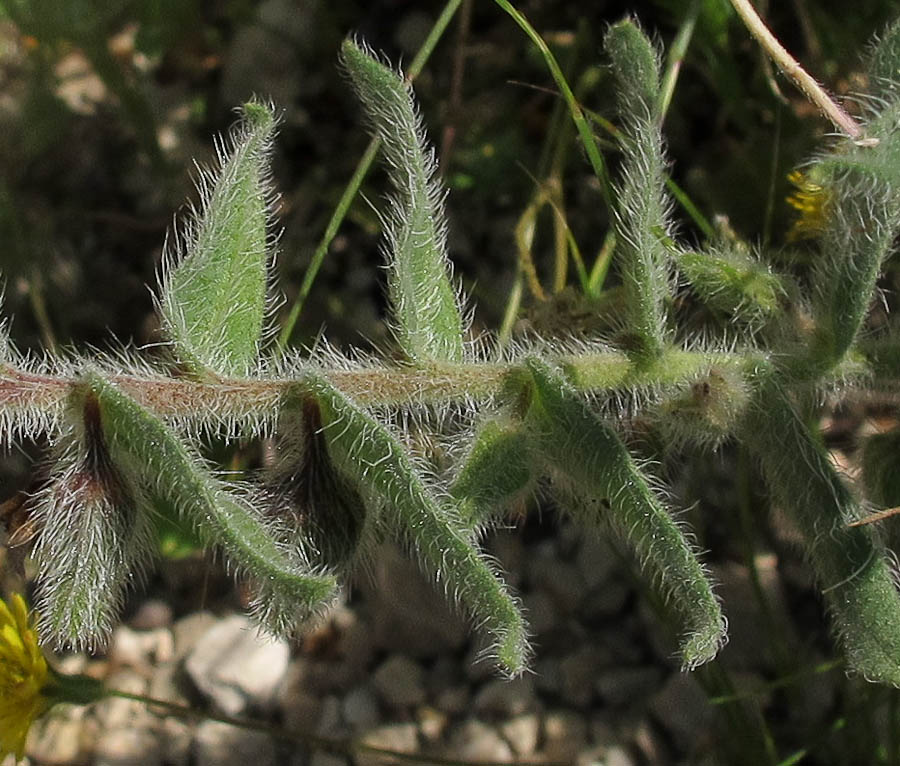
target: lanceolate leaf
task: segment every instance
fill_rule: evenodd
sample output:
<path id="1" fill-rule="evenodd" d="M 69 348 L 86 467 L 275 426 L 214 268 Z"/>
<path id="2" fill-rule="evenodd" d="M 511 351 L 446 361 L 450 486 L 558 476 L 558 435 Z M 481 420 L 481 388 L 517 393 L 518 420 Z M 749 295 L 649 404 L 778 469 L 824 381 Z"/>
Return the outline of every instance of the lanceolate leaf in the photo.
<path id="1" fill-rule="evenodd" d="M 451 487 L 451 494 L 458 500 L 463 523 L 472 528 L 496 519 L 516 497 L 521 498 L 533 485 L 535 480 L 529 436 L 519 423 L 506 423 L 495 419 L 484 424 L 479 430 L 475 441 L 459 474 Z"/>
<path id="2" fill-rule="evenodd" d="M 861 516 L 859 505 L 835 471 L 819 441 L 813 437 L 777 383 L 768 380 L 762 385 L 749 411 L 744 430 L 746 439 L 760 462 L 775 500 L 799 527 L 805 538 L 805 546 L 828 601 L 835 628 L 843 642 L 851 668 L 866 678 L 900 686 L 900 595 L 884 552 L 870 526 L 847 526 Z"/>
<path id="3" fill-rule="evenodd" d="M 620 114 L 626 118 L 636 114 L 655 120 L 658 114 L 660 91 L 660 64 L 658 54 L 649 40 L 632 20 L 626 19 L 610 26 L 604 41 L 604 47 L 610 59 L 616 83 Z"/>
<path id="4" fill-rule="evenodd" d="M 583 520 L 592 526 L 611 525 L 634 550 L 642 566 L 683 623 L 685 635 L 681 648 L 684 666 L 692 669 L 712 659 L 726 640 L 726 623 L 701 565 L 682 531 L 659 501 L 617 434 L 592 412 L 559 372 L 540 360 L 532 359 L 528 363 L 533 382 L 526 422 L 532 430 L 543 463 L 588 502 L 581 512 Z"/>
<path id="5" fill-rule="evenodd" d="M 370 51 L 347 39 L 342 46 L 342 58 L 377 136 L 381 138 L 394 190 L 387 219 L 390 256 L 388 280 L 396 333 L 401 346 L 411 361 L 422 364 L 434 361 L 461 361 L 463 357 L 463 323 L 457 292 L 451 281 L 449 262 L 447 258 L 443 190 L 435 176 L 437 171 L 433 150 L 426 146 L 422 122 L 414 103 L 411 87 L 400 75 L 377 60 Z"/>
<path id="6" fill-rule="evenodd" d="M 318 401 L 331 456 L 338 470 L 356 485 L 360 494 L 372 505 L 371 512 L 381 509 L 384 526 L 389 534 L 416 553 L 424 570 L 439 580 L 470 614 L 473 620 L 493 637 L 495 655 L 501 669 L 512 676 L 526 670 L 529 651 L 526 626 L 517 604 L 484 556 L 479 552 L 469 534 L 464 532 L 449 499 L 437 497 L 427 486 L 405 450 L 388 429 L 358 407 L 320 375 L 308 375 L 302 387 Z"/>
<path id="7" fill-rule="evenodd" d="M 896 100 L 900 95 L 900 19 L 892 23 L 882 34 L 872 49 L 869 57 L 867 69 L 869 76 L 869 91 L 874 97 L 889 100 Z"/>
<path id="8" fill-rule="evenodd" d="M 220 147 L 221 168 L 217 174 L 204 173 L 200 180 L 201 209 L 195 216 L 175 255 L 167 254 L 168 262 L 163 271 L 160 304 L 165 328 L 179 360 L 196 374 L 211 373 L 222 376 L 246 375 L 257 359 L 266 310 L 267 273 L 270 259 L 267 229 L 273 194 L 269 180 L 269 153 L 276 120 L 271 107 L 252 102 L 243 106 L 242 117 L 225 146 Z"/>
<path id="9" fill-rule="evenodd" d="M 883 112 L 867 124 L 869 136 L 879 139 L 876 146 L 855 147 L 847 141 L 846 152 L 827 156 L 817 165 L 825 180 L 821 205 L 825 223 L 822 235 L 822 253 L 815 259 L 816 316 L 817 326 L 811 353 L 814 371 L 824 372 L 839 363 L 857 339 L 872 301 L 882 265 L 894 250 L 895 239 L 900 229 L 900 133 L 896 128 L 900 115 L 900 102 L 886 105 Z"/>
<path id="10" fill-rule="evenodd" d="M 658 116 L 659 70 L 658 56 L 647 38 L 632 21 L 626 20 L 612 26 L 605 37 L 605 48 L 610 57 L 616 81 L 620 116 L 623 122 L 621 182 L 618 187 L 616 219 L 617 249 L 627 301 L 628 319 L 627 331 L 630 335 L 634 354 L 639 358 L 651 359 L 661 354 L 666 341 L 665 300 L 670 291 L 667 244 L 672 232 L 670 217 L 671 202 L 665 193 L 666 168 Z"/>
<path id="11" fill-rule="evenodd" d="M 677 266 L 697 293 L 708 306 L 746 324 L 752 329 L 757 329 L 776 316 L 787 295 L 786 280 L 775 274 L 764 264 L 742 253 L 723 251 L 719 252 L 682 252 L 675 256 Z"/>
<path id="12" fill-rule="evenodd" d="M 99 402 L 104 435 L 114 461 L 130 474 L 140 476 L 150 492 L 175 507 L 185 519 L 193 524 L 207 543 L 220 547 L 229 563 L 251 577 L 260 588 L 259 611 L 265 627 L 280 633 L 291 632 L 298 620 L 308 617 L 334 596 L 337 584 L 331 575 L 312 571 L 294 550 L 279 542 L 283 537 L 283 531 L 264 520 L 248 501 L 230 492 L 208 472 L 201 462 L 162 421 L 114 386 L 95 374 L 87 374 L 84 380 Z"/>

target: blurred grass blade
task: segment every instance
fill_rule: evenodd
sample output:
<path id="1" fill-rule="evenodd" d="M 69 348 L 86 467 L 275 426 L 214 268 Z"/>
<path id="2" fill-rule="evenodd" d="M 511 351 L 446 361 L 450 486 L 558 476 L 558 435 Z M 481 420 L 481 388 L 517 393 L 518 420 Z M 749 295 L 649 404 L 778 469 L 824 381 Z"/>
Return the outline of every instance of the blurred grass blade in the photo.
<path id="1" fill-rule="evenodd" d="M 162 275 L 160 301 L 164 327 L 179 361 L 198 375 L 242 376 L 252 369 L 258 357 L 266 313 L 270 241 L 268 225 L 273 203 L 273 193 L 269 177 L 269 157 L 276 120 L 271 106 L 252 102 L 244 105 L 241 119 L 225 144 L 219 147 L 221 167 L 217 173 L 203 172 L 200 177 L 201 209 L 189 224 L 187 232 L 177 244 L 175 254 L 167 253 Z"/>
<path id="2" fill-rule="evenodd" d="M 555 57 L 543 39 L 524 16 L 508 0 L 494 0 L 516 22 L 537 47 L 545 61 L 555 82 L 565 100 L 592 168 L 600 184 L 608 210 L 613 211 L 613 194 L 606 166 L 584 113 Z"/>
<path id="3" fill-rule="evenodd" d="M 350 39 L 342 45 L 342 62 L 349 73 L 375 133 L 381 140 L 394 191 L 386 224 L 390 255 L 388 282 L 394 324 L 399 343 L 409 359 L 419 364 L 437 361 L 462 361 L 464 355 L 463 322 L 457 291 L 451 281 L 450 264 L 446 254 L 446 224 L 443 206 L 444 190 L 436 177 L 437 167 L 433 150 L 426 145 L 421 118 L 414 103 L 411 87 L 402 76 L 379 61 L 372 52 Z"/>
<path id="4" fill-rule="evenodd" d="M 669 47 L 665 71 L 661 77 L 659 103 L 658 107 L 661 121 L 664 120 L 670 105 L 681 69 L 703 6 L 703 0 L 692 0 L 689 6 L 676 35 Z"/>

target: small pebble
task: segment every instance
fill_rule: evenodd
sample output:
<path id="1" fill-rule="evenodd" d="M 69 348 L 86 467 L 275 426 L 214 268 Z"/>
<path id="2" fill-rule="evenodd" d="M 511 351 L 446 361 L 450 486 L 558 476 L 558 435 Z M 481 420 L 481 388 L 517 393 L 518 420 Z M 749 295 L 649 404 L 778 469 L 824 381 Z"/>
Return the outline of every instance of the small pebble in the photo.
<path id="1" fill-rule="evenodd" d="M 477 693 L 474 700 L 474 709 L 478 714 L 505 718 L 517 716 L 532 710 L 535 704 L 535 695 L 534 682 L 531 676 L 524 675 L 510 681 L 499 679 L 495 679 L 484 684 Z"/>
<path id="2" fill-rule="evenodd" d="M 173 613 L 170 605 L 160 599 L 151 599 L 142 603 L 129 621 L 131 628 L 138 631 L 145 631 L 162 628 L 167 628 L 172 625 Z"/>
<path id="3" fill-rule="evenodd" d="M 430 706 L 426 706 L 419 708 L 416 712 L 416 716 L 421 734 L 427 741 L 434 742 L 441 738 L 448 724 L 448 717 L 445 713 Z"/>
<path id="4" fill-rule="evenodd" d="M 362 738 L 363 744 L 382 749 L 402 753 L 412 754 L 418 752 L 418 733 L 416 725 L 412 723 L 397 723 L 379 727 L 367 732 Z M 385 758 L 372 754 L 368 754 L 363 751 L 356 755 L 354 759 L 358 766 L 383 766 Z"/>
<path id="5" fill-rule="evenodd" d="M 198 725 L 195 733 L 193 747 L 195 766 L 246 766 L 251 763 L 255 766 L 277 766 L 278 762 L 276 746 L 272 738 L 263 733 L 250 731 L 214 721 L 204 721 Z"/>
<path id="6" fill-rule="evenodd" d="M 93 766 L 161 766 L 163 762 L 163 748 L 161 740 L 152 729 L 140 727 L 103 730 L 95 745 Z"/>
<path id="7" fill-rule="evenodd" d="M 512 749 L 495 728 L 475 719 L 468 719 L 461 724 L 452 732 L 446 756 L 457 760 L 509 762 L 514 760 L 514 755 Z"/>
<path id="8" fill-rule="evenodd" d="M 403 655 L 395 654 L 386 659 L 375 672 L 372 678 L 373 686 L 386 704 L 398 708 L 422 704 L 426 698 L 424 672 L 421 666 L 410 658 Z"/>
<path id="9" fill-rule="evenodd" d="M 517 755 L 523 757 L 532 755 L 536 751 L 540 733 L 540 720 L 538 715 L 532 713 L 515 717 L 501 724 L 500 731 Z"/>
<path id="10" fill-rule="evenodd" d="M 355 729 L 366 729 L 374 726 L 380 721 L 380 713 L 377 699 L 371 689 L 367 686 L 359 686 L 352 689 L 344 698 L 342 704 L 342 713 L 344 721 Z"/>
<path id="11" fill-rule="evenodd" d="M 240 715 L 249 706 L 268 708 L 287 672 L 290 658 L 290 647 L 286 641 L 262 635 L 245 615 L 232 615 L 216 623 L 199 638 L 185 661 L 185 670 L 197 688 L 213 701 L 220 710 L 230 715 Z"/>
<path id="12" fill-rule="evenodd" d="M 587 745 L 588 727 L 586 722 L 582 716 L 574 712 L 566 710 L 553 710 L 545 714 L 543 720 L 544 745 L 543 752 L 548 761 L 571 761 Z"/>

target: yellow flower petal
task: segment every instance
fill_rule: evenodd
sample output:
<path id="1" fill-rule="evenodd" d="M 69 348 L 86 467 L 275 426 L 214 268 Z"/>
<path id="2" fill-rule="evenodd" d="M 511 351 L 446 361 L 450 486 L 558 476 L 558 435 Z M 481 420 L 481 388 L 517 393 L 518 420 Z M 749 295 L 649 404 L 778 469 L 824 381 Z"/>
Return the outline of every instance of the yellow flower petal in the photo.
<path id="1" fill-rule="evenodd" d="M 809 174 L 799 170 L 794 170 L 788 176 L 788 180 L 794 185 L 795 189 L 786 199 L 787 203 L 799 213 L 787 234 L 788 241 L 796 241 L 817 237 L 824 229 L 826 224 L 830 195 L 827 189 L 810 178 Z"/>
<path id="2" fill-rule="evenodd" d="M 0 760 L 11 752 L 17 759 L 22 759 L 27 734 L 33 720 L 44 712 L 50 705 L 50 700 L 44 693 L 48 684 L 49 672 L 47 664 L 38 644 L 38 636 L 23 598 L 16 593 L 8 605 L 0 598 Z"/>

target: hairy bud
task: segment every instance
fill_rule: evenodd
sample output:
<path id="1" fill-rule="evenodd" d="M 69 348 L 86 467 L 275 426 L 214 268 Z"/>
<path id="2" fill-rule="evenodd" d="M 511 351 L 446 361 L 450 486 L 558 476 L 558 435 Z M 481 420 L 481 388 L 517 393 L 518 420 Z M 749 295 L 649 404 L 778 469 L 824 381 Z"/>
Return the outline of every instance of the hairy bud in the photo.
<path id="1" fill-rule="evenodd" d="M 78 648 L 91 648 L 103 642 L 113 626 L 124 599 L 126 587 L 137 578 L 152 551 L 153 535 L 144 507 L 146 499 L 131 475 L 112 460 L 105 438 L 100 409 L 95 395 L 78 390 L 72 395 L 71 426 L 59 447 L 57 460 L 48 485 L 38 496 L 36 519 L 43 529 L 35 554 L 42 570 L 40 589 L 40 606 L 48 638 L 62 645 Z"/>

